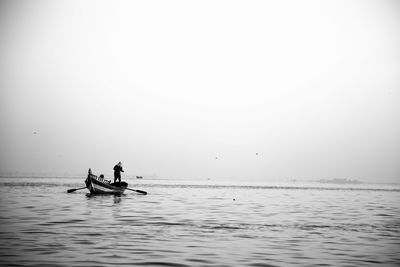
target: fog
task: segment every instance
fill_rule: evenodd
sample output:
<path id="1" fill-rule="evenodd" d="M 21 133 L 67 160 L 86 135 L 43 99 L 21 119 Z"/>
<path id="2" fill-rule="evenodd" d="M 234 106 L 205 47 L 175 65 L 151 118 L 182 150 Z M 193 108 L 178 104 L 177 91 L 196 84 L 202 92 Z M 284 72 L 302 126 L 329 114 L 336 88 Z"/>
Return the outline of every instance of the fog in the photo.
<path id="1" fill-rule="evenodd" d="M 89 167 L 96 173 L 111 174 L 115 163 L 122 161 L 126 176 L 142 175 L 163 178 L 196 179 L 223 179 L 255 181 L 347 178 L 370 182 L 400 182 L 400 4 L 395 1 L 50 1 L 0 1 L 0 172 L 68 174 L 84 175 Z"/>

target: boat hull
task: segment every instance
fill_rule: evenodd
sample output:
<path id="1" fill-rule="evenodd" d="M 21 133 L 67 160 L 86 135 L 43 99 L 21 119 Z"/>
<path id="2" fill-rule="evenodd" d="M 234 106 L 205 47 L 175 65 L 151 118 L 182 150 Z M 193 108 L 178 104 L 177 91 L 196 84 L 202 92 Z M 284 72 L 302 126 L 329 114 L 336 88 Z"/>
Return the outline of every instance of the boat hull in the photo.
<path id="1" fill-rule="evenodd" d="M 91 194 L 123 194 L 128 185 L 126 182 L 116 183 L 111 183 L 107 180 L 101 179 L 95 175 L 91 174 L 89 174 L 85 182 L 87 188 Z"/>

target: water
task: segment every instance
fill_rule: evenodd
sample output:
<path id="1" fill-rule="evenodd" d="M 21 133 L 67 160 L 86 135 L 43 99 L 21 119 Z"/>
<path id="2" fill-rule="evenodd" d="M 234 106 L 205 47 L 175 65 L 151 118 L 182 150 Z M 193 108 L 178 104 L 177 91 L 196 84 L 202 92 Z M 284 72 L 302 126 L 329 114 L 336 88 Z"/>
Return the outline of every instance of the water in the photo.
<path id="1" fill-rule="evenodd" d="M 84 179 L 48 178 L 24 178 L 4 179 L 0 180 L 0 266 L 111 266 L 115 265 L 140 266 L 400 266 L 400 188 L 391 186 L 361 185 L 322 188 L 304 185 L 246 185 L 214 184 L 210 182 L 131 180 L 130 188 L 148 191 L 148 195 L 141 195 L 127 190 L 123 196 L 88 196 L 86 189 L 67 194 L 66 189 L 82 187 Z"/>

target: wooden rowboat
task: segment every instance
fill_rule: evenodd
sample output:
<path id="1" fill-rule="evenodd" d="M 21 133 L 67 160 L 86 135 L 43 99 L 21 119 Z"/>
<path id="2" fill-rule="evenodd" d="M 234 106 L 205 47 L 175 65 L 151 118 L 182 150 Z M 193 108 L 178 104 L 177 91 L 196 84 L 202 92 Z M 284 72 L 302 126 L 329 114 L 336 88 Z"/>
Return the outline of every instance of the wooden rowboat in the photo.
<path id="1" fill-rule="evenodd" d="M 111 181 L 97 176 L 93 174 L 89 171 L 89 173 L 85 182 L 87 188 L 90 192 L 92 194 L 122 194 L 128 186 L 129 185 L 125 182 L 118 183 L 111 183 Z"/>
<path id="2" fill-rule="evenodd" d="M 89 169 L 87 178 L 86 178 L 85 182 L 86 186 L 81 188 L 75 188 L 67 190 L 67 193 L 70 193 L 87 188 L 91 194 L 122 194 L 126 189 L 132 191 L 136 192 L 140 194 L 146 195 L 148 193 L 145 191 L 128 188 L 128 184 L 125 182 L 111 183 L 111 181 L 109 180 L 104 179 L 104 175 L 97 176 L 93 174 L 92 175 L 91 169 Z"/>

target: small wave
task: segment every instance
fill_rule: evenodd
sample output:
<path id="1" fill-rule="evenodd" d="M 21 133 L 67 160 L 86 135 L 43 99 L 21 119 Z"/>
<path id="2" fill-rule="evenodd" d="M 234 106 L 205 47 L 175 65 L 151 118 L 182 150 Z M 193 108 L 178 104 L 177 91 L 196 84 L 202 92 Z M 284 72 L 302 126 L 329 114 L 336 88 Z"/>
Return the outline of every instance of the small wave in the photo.
<path id="1" fill-rule="evenodd" d="M 169 262 L 151 261 L 143 261 L 141 262 L 135 262 L 135 266 L 154 266 L 171 267 L 190 267 L 190 265 L 183 264 L 179 263 Z"/>
<path id="2" fill-rule="evenodd" d="M 38 225 L 43 226 L 47 226 L 63 224 L 74 224 L 79 223 L 86 222 L 85 220 L 81 219 L 68 219 L 70 220 L 56 221 L 51 221 L 38 224 Z"/>
<path id="3" fill-rule="evenodd" d="M 373 230 L 391 227 L 387 225 L 383 226 L 378 226 L 374 224 L 359 224 L 355 223 L 353 224 L 349 223 L 335 224 L 270 224 L 252 224 L 240 223 L 220 224 L 208 223 L 204 224 L 200 223 L 187 223 L 155 222 L 147 222 L 147 226 L 166 227 L 180 227 L 188 229 L 208 230 L 217 231 L 230 231 L 241 230 L 258 231 L 284 229 L 297 229 L 307 231 L 315 231 L 324 230 L 357 232 L 364 231 L 369 230 L 367 229 Z M 392 228 L 400 228 L 400 225 L 391 225 Z"/>
<path id="4" fill-rule="evenodd" d="M 251 263 L 247 266 L 256 267 L 275 267 L 278 265 L 274 265 L 263 263 Z"/>
<path id="5" fill-rule="evenodd" d="M 187 258 L 186 261 L 191 262 L 193 262 L 195 264 L 205 264 L 212 265 L 213 263 L 212 261 L 204 259 L 196 258 Z"/>
<path id="6" fill-rule="evenodd" d="M 265 185 L 267 186 L 251 185 L 208 185 L 186 184 L 140 184 L 140 186 L 145 187 L 154 187 L 171 188 L 206 189 L 250 189 L 261 190 L 259 189 L 274 190 L 321 190 L 344 191 L 379 191 L 396 192 L 400 192 L 400 188 L 384 188 L 350 187 L 329 187 L 307 186 L 273 186 Z"/>

